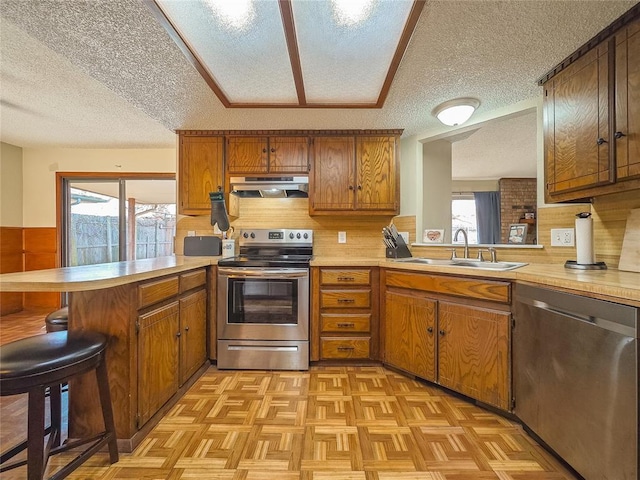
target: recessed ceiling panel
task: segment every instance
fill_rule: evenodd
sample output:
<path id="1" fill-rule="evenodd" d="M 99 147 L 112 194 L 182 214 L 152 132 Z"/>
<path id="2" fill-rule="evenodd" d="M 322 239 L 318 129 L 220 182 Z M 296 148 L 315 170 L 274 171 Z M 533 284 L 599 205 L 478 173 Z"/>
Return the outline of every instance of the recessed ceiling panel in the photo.
<path id="1" fill-rule="evenodd" d="M 242 0 L 227 1 L 221 0 L 156 0 L 158 4 L 181 37 L 221 89 L 231 103 L 284 103 L 297 104 L 298 100 L 292 73 L 278 2 Z"/>
<path id="2" fill-rule="evenodd" d="M 293 0 L 292 5 L 296 28 L 302 71 L 308 103 L 355 103 L 376 104 L 396 49 L 413 4 L 413 0 L 382 1 L 378 0 L 326 1 Z M 350 10 L 349 5 L 360 4 L 361 9 L 357 11 Z M 342 3 L 345 9 L 339 8 Z"/>

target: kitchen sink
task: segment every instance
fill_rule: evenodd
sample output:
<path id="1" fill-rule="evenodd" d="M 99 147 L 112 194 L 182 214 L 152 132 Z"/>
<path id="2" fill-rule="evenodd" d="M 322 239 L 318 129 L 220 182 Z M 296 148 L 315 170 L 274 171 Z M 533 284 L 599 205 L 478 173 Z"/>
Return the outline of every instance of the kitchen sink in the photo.
<path id="1" fill-rule="evenodd" d="M 527 265 L 527 263 L 515 262 L 499 262 L 481 261 L 473 259 L 458 258 L 454 259 L 438 259 L 419 257 L 412 257 L 410 258 L 397 259 L 394 261 L 405 263 L 419 264 L 441 266 L 448 266 L 473 268 L 481 270 L 504 271 L 518 268 Z"/>

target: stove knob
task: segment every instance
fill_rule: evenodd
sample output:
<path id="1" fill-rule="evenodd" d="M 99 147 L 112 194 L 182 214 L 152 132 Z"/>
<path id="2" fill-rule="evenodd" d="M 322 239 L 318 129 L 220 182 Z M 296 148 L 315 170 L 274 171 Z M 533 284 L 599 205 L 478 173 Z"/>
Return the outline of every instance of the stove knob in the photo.
<path id="1" fill-rule="evenodd" d="M 247 232 L 245 232 L 244 231 L 243 236 L 245 239 L 249 237 L 247 236 L 249 236 Z"/>
<path id="2" fill-rule="evenodd" d="M 289 238 L 292 239 L 294 238 L 294 234 L 292 231 L 289 235 Z"/>
<path id="3" fill-rule="evenodd" d="M 251 238 L 254 239 L 255 239 L 255 233 L 252 232 L 250 235 Z"/>
<path id="4" fill-rule="evenodd" d="M 301 238 L 301 234 L 299 233 L 298 232 L 296 236 L 298 240 L 299 239 Z"/>
<path id="5" fill-rule="evenodd" d="M 304 239 L 308 239 L 308 233 L 304 233 L 303 236 Z"/>

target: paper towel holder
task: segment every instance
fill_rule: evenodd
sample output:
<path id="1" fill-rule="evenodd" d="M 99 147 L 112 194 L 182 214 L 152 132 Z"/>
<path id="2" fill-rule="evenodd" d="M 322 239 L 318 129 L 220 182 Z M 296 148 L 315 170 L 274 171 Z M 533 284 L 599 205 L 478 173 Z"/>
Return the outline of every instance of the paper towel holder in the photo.
<path id="1" fill-rule="evenodd" d="M 602 262 L 597 262 L 593 264 L 578 264 L 576 260 L 567 260 L 565 263 L 565 268 L 575 269 L 580 270 L 606 270 L 607 268 L 606 263 L 601 261 Z"/>
<path id="2" fill-rule="evenodd" d="M 606 263 L 601 261 L 602 262 L 586 263 L 578 263 L 578 260 L 570 260 L 565 261 L 565 268 L 575 269 L 582 270 L 603 270 L 607 269 Z M 583 212 L 576 215 L 577 219 L 587 219 L 591 217 L 591 213 L 587 212 Z M 578 232 L 578 221 L 581 221 L 576 219 L 576 236 L 577 236 Z M 580 255 L 578 252 L 578 258 L 579 260 Z M 576 238 L 576 242 L 579 240 Z M 593 228 L 592 225 L 591 223 L 591 228 Z"/>

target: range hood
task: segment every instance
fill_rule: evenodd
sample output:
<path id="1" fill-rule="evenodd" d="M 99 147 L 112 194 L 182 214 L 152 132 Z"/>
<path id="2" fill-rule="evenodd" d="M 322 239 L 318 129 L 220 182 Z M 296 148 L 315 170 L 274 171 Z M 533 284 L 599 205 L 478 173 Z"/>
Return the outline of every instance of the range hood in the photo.
<path id="1" fill-rule="evenodd" d="M 230 177 L 231 193 L 243 197 L 282 198 L 290 197 L 301 198 L 308 198 L 308 176 L 289 176 L 269 177 L 247 176 L 245 177 Z"/>

